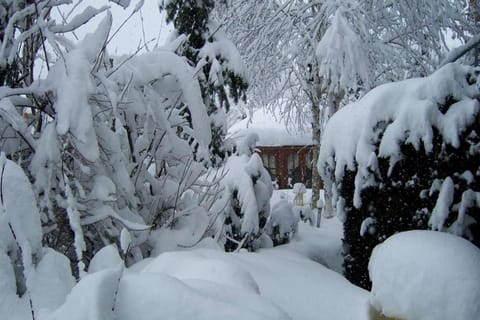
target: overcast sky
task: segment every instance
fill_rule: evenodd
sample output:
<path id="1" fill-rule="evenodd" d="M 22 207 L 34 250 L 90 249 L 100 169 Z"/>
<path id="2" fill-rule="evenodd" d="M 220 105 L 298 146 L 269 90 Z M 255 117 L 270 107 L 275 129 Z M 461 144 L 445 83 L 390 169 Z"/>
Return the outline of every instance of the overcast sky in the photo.
<path id="1" fill-rule="evenodd" d="M 112 40 L 109 45 L 109 50 L 110 54 L 127 54 L 136 51 L 139 43 L 144 44 L 142 28 L 142 21 L 141 17 L 143 17 L 143 22 L 146 40 L 156 39 L 148 45 L 151 50 L 157 43 L 163 43 L 168 35 L 169 28 L 167 27 L 163 17 L 160 13 L 158 5 L 159 0 L 145 0 L 142 8 L 140 14 L 136 14 L 128 20 L 121 30 Z M 131 5 L 126 10 L 112 2 L 105 0 L 83 0 L 79 6 L 75 9 L 74 13 L 80 13 L 88 6 L 99 8 L 105 5 L 110 5 L 113 18 L 112 34 L 130 14 L 140 0 L 131 0 Z M 102 13 L 90 23 L 77 32 L 79 39 L 83 37 L 85 33 L 94 31 L 96 26 L 103 17 L 105 17 L 105 13 Z M 64 6 L 64 12 L 69 12 L 73 6 Z M 60 20 L 58 13 L 54 11 L 53 18 Z M 72 15 L 69 20 L 74 16 Z"/>

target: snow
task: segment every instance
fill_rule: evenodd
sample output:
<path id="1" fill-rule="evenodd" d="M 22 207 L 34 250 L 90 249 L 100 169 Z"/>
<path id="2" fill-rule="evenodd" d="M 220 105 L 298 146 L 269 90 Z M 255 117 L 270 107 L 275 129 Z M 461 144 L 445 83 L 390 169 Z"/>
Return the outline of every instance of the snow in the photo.
<path id="1" fill-rule="evenodd" d="M 210 71 L 209 82 L 215 84 L 216 86 L 224 84 L 222 73 L 222 68 L 228 72 L 232 72 L 243 79 L 247 79 L 245 66 L 238 50 L 235 45 L 228 37 L 218 24 L 212 21 L 209 21 L 209 29 L 213 33 L 208 37 L 210 38 L 199 51 L 198 56 L 199 60 L 196 67 L 199 70 L 204 67 L 208 62 L 212 63 L 212 67 Z M 223 59 L 218 60 L 219 56 Z"/>
<path id="2" fill-rule="evenodd" d="M 100 8 L 94 8 L 91 6 L 87 6 L 83 11 L 72 18 L 68 23 L 55 25 L 50 27 L 50 31 L 54 33 L 65 33 L 73 31 L 77 29 L 81 26 L 90 21 L 94 17 L 100 13 L 108 9 L 108 7 L 104 6 Z M 119 0 L 122 1 L 124 0 Z"/>
<path id="3" fill-rule="evenodd" d="M 124 255 L 125 254 L 128 252 L 131 242 L 132 244 L 132 239 L 130 234 L 128 230 L 125 228 L 123 228 L 120 235 L 120 247 Z"/>
<path id="4" fill-rule="evenodd" d="M 305 320 L 322 318 L 329 319 L 367 319 L 368 293 L 352 285 L 339 274 L 327 268 L 323 264 L 338 271 L 341 267 L 341 223 L 335 218 L 322 221 L 322 229 L 317 229 L 300 221 L 296 232 L 289 244 L 269 249 L 263 249 L 256 253 L 241 252 L 237 253 L 225 253 L 222 249 L 205 239 L 193 247 L 160 252 L 156 257 L 145 259 L 126 269 L 115 245 L 109 245 L 100 250 L 92 259 L 88 271 L 75 286 L 66 257 L 49 249 L 44 255 L 32 278 L 31 295 L 36 314 L 41 320 L 68 319 L 215 319 L 293 319 Z M 16 298 L 13 273 L 2 267 L 2 256 L 0 256 L 0 294 L 4 299 L 0 300 L 9 303 L 8 308 L 0 302 L 1 310 L 14 310 L 19 319 L 27 319 L 29 315 L 28 300 Z M 277 190 L 272 205 L 277 206 L 287 199 L 294 199 L 290 189 L 282 201 Z M 12 268 L 7 255 L 4 266 Z M 349 300 L 349 307 L 345 308 L 345 300 Z"/>
<path id="5" fill-rule="evenodd" d="M 225 167 L 227 172 L 225 177 L 226 197 L 231 199 L 235 193 L 237 198 L 230 201 L 237 201 L 242 213 L 241 221 L 236 221 L 241 217 L 236 217 L 236 213 L 231 209 L 229 214 L 236 226 L 240 225 L 241 233 L 242 236 L 246 234 L 258 235 L 260 230 L 259 223 L 260 216 L 262 213 L 266 219 L 270 213 L 270 199 L 272 195 L 273 189 L 270 176 L 264 167 L 261 158 L 257 153 L 253 153 L 253 147 L 257 137 L 251 133 L 238 142 L 238 155 L 231 156 L 227 161 Z"/>
<path id="6" fill-rule="evenodd" d="M 86 276 L 75 286 L 67 297 L 65 303 L 59 308 L 44 318 L 46 320 L 59 320 L 68 319 L 72 320 L 93 319 L 112 319 L 114 314 L 114 304 L 120 276 L 122 269 L 107 269 Z"/>
<path id="7" fill-rule="evenodd" d="M 272 208 L 270 216 L 265 227 L 265 230 L 272 240 L 278 241 L 281 245 L 283 238 L 289 239 L 296 233 L 298 228 L 298 224 L 300 220 L 300 215 L 298 211 L 294 209 L 293 205 L 286 200 L 281 200 L 275 204 Z"/>
<path id="8" fill-rule="evenodd" d="M 228 286 L 193 279 L 188 281 L 183 281 L 154 270 L 147 273 L 128 273 L 121 279 L 118 301 L 116 309 L 117 319 L 137 319 L 141 320 L 158 319 L 175 319 L 179 320 L 200 319 L 289 319 L 284 313 L 267 300 L 255 295 L 239 290 L 233 290 Z"/>
<path id="9" fill-rule="evenodd" d="M 459 237 L 444 233 L 431 231 L 410 231 L 397 234 L 388 239 L 383 243 L 375 248 L 370 259 L 369 270 L 373 285 L 370 297 L 370 301 L 373 307 L 387 316 L 402 319 L 433 320 L 465 320 L 480 319 L 480 268 L 480 250 L 469 242 Z"/>
<path id="10" fill-rule="evenodd" d="M 33 267 L 35 258 L 39 258 L 41 254 L 42 242 L 42 230 L 41 226 L 40 215 L 36 206 L 36 200 L 31 185 L 20 166 L 11 161 L 6 159 L 4 152 L 0 156 L 1 183 L 0 188 L 1 199 L 0 208 L 0 217 L 9 228 L 15 241 L 21 250 L 25 278 L 28 280 Z M 0 243 L 0 248 L 2 253 L 6 253 L 12 247 L 12 243 Z M 9 240 L 2 237 L 0 240 Z"/>
<path id="11" fill-rule="evenodd" d="M 122 266 L 123 266 L 123 262 L 118 253 L 118 248 L 114 245 L 109 245 L 104 247 L 99 251 L 95 255 L 90 262 L 88 273 L 91 274 L 102 271 L 108 269 L 117 269 Z"/>
<path id="12" fill-rule="evenodd" d="M 454 185 L 453 181 L 449 176 L 443 181 L 438 198 L 429 220 L 429 224 L 433 230 L 442 231 L 445 222 L 450 212 L 450 208 L 453 202 L 454 192 Z"/>
<path id="13" fill-rule="evenodd" d="M 123 8 L 124 9 L 126 9 L 130 4 L 130 0 L 109 0 L 117 4 Z"/>
<path id="14" fill-rule="evenodd" d="M 376 221 L 374 218 L 370 217 L 367 217 L 362 223 L 360 229 L 360 236 L 363 237 L 367 234 L 374 234 L 375 232 L 374 230 Z"/>
<path id="15" fill-rule="evenodd" d="M 112 195 L 116 194 L 116 189 L 115 185 L 109 178 L 105 176 L 100 175 L 94 177 L 94 182 L 89 198 L 104 201 L 114 201 L 117 199 Z"/>
<path id="16" fill-rule="evenodd" d="M 54 105 L 56 113 L 57 129 L 58 135 L 66 135 L 69 131 L 73 136 L 75 145 L 83 156 L 88 160 L 93 162 L 97 160 L 99 156 L 99 152 L 97 138 L 93 126 L 93 117 L 91 105 L 89 103 L 89 98 L 94 92 L 94 84 L 90 73 L 97 57 L 100 53 L 104 45 L 111 27 L 112 17 L 109 12 L 94 33 L 86 35 L 82 42 L 80 43 L 63 58 L 65 59 L 57 62 L 49 73 L 47 81 L 52 84 L 55 83 L 55 91 L 57 95 L 57 99 Z"/>
<path id="17" fill-rule="evenodd" d="M 371 81 L 369 68 L 370 62 L 368 49 L 364 41 L 360 38 L 347 18 L 347 9 L 342 6 L 334 14 L 331 24 L 326 30 L 316 48 L 317 61 L 319 61 L 319 72 L 320 76 L 329 79 L 328 84 L 323 85 L 328 87 L 329 92 L 339 95 L 344 88 L 349 88 L 356 91 L 361 82 L 365 87 L 369 87 Z"/>
<path id="18" fill-rule="evenodd" d="M 133 86 L 140 88 L 148 84 L 155 84 L 156 81 L 165 81 L 173 76 L 175 83 L 174 87 L 166 82 L 162 89 L 166 91 L 171 90 L 175 95 L 173 103 L 178 99 L 187 105 L 190 112 L 193 130 L 192 135 L 205 146 L 209 146 L 211 139 L 211 128 L 205 123 L 210 123 L 202 97 L 198 81 L 192 76 L 193 70 L 186 61 L 172 52 L 165 50 L 159 49 L 155 51 L 138 55 L 132 58 L 127 57 L 124 67 L 114 73 L 115 80 L 126 85 L 130 83 Z M 177 91 L 180 86 L 181 92 Z"/>
<path id="19" fill-rule="evenodd" d="M 256 146 L 279 146 L 286 145 L 290 146 L 307 145 L 312 145 L 312 136 L 309 130 L 303 131 L 299 128 L 293 128 L 291 125 L 287 124 L 287 120 L 277 112 L 272 114 L 263 109 L 258 109 L 246 118 L 233 125 L 229 128 L 229 136 L 232 138 L 242 137 L 251 133 L 256 133 L 259 138 Z"/>
<path id="20" fill-rule="evenodd" d="M 59 307 L 65 302 L 65 298 L 71 291 L 75 284 L 75 278 L 71 275 L 70 262 L 66 257 L 50 248 L 46 248 L 42 257 L 35 269 L 28 284 L 35 313 L 41 317 L 43 315 L 53 311 Z"/>
<path id="21" fill-rule="evenodd" d="M 428 77 L 411 79 L 382 85 L 372 90 L 357 102 L 348 105 L 334 114 L 327 124 L 322 139 L 318 167 L 326 188 L 332 189 L 332 194 L 337 194 L 333 181 L 341 181 L 346 169 L 353 171 L 359 166 L 355 181 L 354 206 L 361 207 L 360 192 L 370 183 L 376 170 L 377 157 L 390 159 L 390 171 L 401 156 L 400 145 L 404 142 L 412 145 L 418 150 L 422 145 L 428 153 L 433 147 L 433 130 L 437 129 L 446 143 L 454 147 L 458 146 L 460 134 L 480 110 L 477 98 L 478 94 L 478 69 L 457 64 L 448 64 Z M 445 111 L 440 110 L 440 107 L 448 98 L 454 98 L 454 103 Z M 382 136 L 379 129 L 385 129 Z M 334 197 L 333 203 L 340 201 Z"/>
<path id="22" fill-rule="evenodd" d="M 293 192 L 294 194 L 298 194 L 300 193 L 302 194 L 306 192 L 306 188 L 304 184 L 302 183 L 295 183 L 293 186 Z"/>
<path id="23" fill-rule="evenodd" d="M 299 232 L 289 245 L 268 249 L 264 249 L 257 253 L 240 252 L 236 253 L 226 253 L 221 250 L 201 249 L 163 253 L 154 258 L 146 259 L 126 269 L 122 273 L 114 267 L 85 276 L 74 289 L 63 306 L 47 319 L 59 319 L 67 314 L 67 310 L 74 314 L 73 319 L 104 315 L 113 316 L 117 319 L 225 319 L 300 319 L 305 320 L 322 318 L 331 320 L 350 319 L 367 320 L 368 293 L 352 285 L 340 275 L 313 261 L 308 255 L 319 254 L 331 244 L 330 237 L 340 241 L 336 222 L 331 219 L 332 225 L 325 221 L 326 229 L 322 231 L 303 224 Z M 112 297 L 115 297 L 113 314 L 109 313 L 112 305 Z M 75 305 L 71 303 L 74 298 L 83 299 Z M 117 292 L 115 288 L 120 276 L 120 280 Z M 90 308 L 86 308 L 87 302 L 92 304 Z M 344 302 L 349 301 L 347 309 Z M 99 299 L 100 303 L 91 299 Z"/>

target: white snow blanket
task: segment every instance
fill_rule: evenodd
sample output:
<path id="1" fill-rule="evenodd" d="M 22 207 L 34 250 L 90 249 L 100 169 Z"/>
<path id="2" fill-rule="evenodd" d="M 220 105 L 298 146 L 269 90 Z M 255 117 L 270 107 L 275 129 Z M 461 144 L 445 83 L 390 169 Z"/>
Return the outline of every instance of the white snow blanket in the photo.
<path id="1" fill-rule="evenodd" d="M 386 316 L 409 320 L 467 320 L 480 319 L 480 250 L 472 244 L 462 238 L 441 232 L 416 230 L 397 234 L 391 237 L 374 249 L 369 264 L 369 270 L 373 285 L 370 297 L 371 304 Z"/>

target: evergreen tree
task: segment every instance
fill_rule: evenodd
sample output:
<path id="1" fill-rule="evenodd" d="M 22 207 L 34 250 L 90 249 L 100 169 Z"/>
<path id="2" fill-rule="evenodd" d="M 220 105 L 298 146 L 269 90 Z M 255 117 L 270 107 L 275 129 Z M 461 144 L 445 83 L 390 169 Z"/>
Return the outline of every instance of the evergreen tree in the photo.
<path id="1" fill-rule="evenodd" d="M 201 88 L 203 99 L 208 111 L 212 133 L 212 140 L 210 146 L 210 163 L 215 166 L 221 163 L 225 157 L 223 142 L 227 130 L 226 123 L 226 114 L 230 108 L 231 98 L 234 103 L 238 103 L 240 99 L 246 101 L 247 82 L 243 64 L 235 46 L 225 35 L 221 29 L 211 18 L 211 14 L 215 2 L 211 0 L 174 0 L 161 3 L 161 9 L 166 11 L 167 21 L 172 23 L 182 42 L 177 49 L 177 54 L 185 57 L 190 65 L 196 69 L 196 75 Z"/>
<path id="2" fill-rule="evenodd" d="M 452 233 L 465 238 L 480 247 L 480 170 L 479 128 L 480 118 L 477 97 L 479 93 L 478 85 L 480 69 L 450 63 L 429 77 L 406 80 L 379 87 L 373 90 L 357 103 L 349 105 L 335 114 L 327 125 L 322 143 L 319 169 L 325 182 L 325 187 L 335 196 L 333 200 L 337 213 L 344 223 L 344 273 L 352 283 L 368 289 L 371 285 L 368 275 L 368 263 L 373 248 L 397 232 L 418 229 L 429 229 Z M 344 132 L 343 137 L 334 138 L 339 132 Z M 350 120 L 353 114 L 356 122 Z"/>

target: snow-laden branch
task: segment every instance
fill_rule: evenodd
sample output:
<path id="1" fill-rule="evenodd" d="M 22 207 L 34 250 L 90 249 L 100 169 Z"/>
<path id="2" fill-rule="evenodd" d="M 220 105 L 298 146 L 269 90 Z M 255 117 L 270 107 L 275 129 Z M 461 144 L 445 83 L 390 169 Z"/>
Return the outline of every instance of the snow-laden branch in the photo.
<path id="1" fill-rule="evenodd" d="M 448 54 L 440 64 L 440 68 L 441 67 L 449 63 L 457 61 L 457 60 L 463 56 L 472 49 L 477 48 L 480 46 L 480 34 L 476 34 L 478 35 L 473 36 L 468 42 L 463 45 L 453 49 Z"/>

